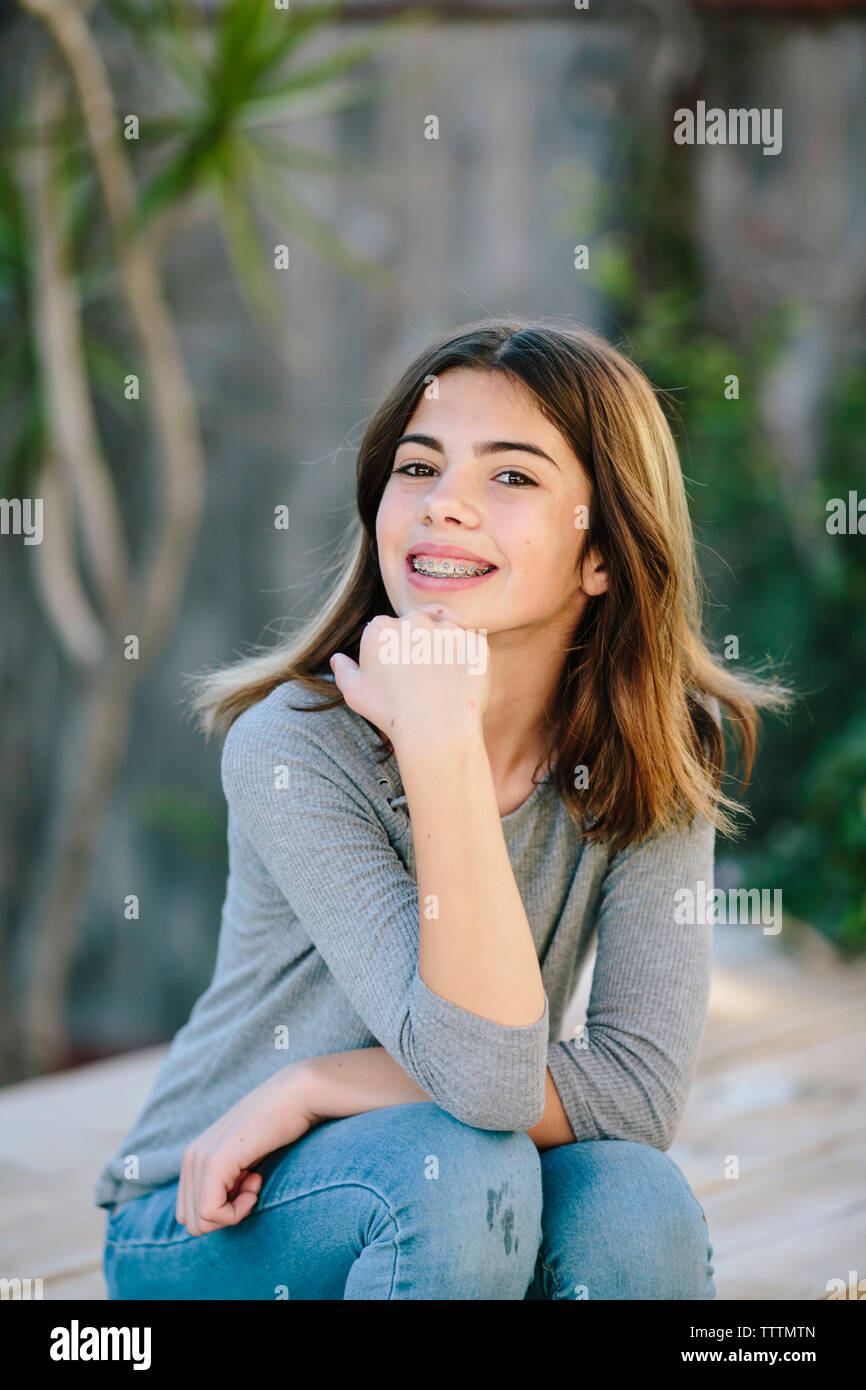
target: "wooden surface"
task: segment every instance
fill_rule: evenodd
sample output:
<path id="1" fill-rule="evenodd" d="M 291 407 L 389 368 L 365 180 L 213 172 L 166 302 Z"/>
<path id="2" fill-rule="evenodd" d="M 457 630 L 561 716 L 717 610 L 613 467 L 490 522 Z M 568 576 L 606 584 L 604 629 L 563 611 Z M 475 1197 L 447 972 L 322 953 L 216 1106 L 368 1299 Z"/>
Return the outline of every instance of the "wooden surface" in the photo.
<path id="1" fill-rule="evenodd" d="M 670 1152 L 686 1175 L 707 1213 L 718 1299 L 825 1299 L 829 1279 L 866 1278 L 866 965 L 841 966 L 823 941 L 804 929 L 797 950 L 751 925 L 716 928 L 716 966 L 700 1065 L 678 1136 Z M 116 1149 L 147 1094 L 166 1047 L 156 1047 L 0 1091 L 0 1277 L 43 1278 L 44 1298 L 105 1299 L 100 1254 L 106 1213 L 91 1206 L 92 1187 L 102 1162 Z M 591 977 L 590 961 L 562 1034 L 568 1037 L 584 1014 Z"/>

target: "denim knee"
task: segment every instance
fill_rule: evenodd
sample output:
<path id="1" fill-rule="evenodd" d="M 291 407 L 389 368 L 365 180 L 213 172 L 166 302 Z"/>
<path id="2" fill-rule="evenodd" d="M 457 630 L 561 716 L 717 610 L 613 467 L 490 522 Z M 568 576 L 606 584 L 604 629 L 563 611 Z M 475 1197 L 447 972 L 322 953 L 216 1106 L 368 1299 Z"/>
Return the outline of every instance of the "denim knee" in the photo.
<path id="1" fill-rule="evenodd" d="M 416 1260 L 429 1271 L 433 1265 L 441 1272 L 442 1298 L 522 1299 L 533 1274 L 541 1236 L 542 1187 L 540 1158 L 536 1147 L 526 1132 L 485 1131 L 466 1125 L 431 1101 L 379 1110 L 368 1143 L 358 1155 L 359 1169 L 375 1182 L 383 1197 L 377 1221 L 372 1221 L 368 1238 L 398 1244 L 404 1265 Z"/>
<path id="2" fill-rule="evenodd" d="M 599 1140 L 558 1147 L 543 1154 L 544 1197 L 542 1267 L 550 1286 L 544 1296 L 555 1298 L 693 1300 L 714 1298 L 712 1252 L 705 1214 L 681 1170 L 665 1152 L 641 1143 L 624 1140 Z"/>

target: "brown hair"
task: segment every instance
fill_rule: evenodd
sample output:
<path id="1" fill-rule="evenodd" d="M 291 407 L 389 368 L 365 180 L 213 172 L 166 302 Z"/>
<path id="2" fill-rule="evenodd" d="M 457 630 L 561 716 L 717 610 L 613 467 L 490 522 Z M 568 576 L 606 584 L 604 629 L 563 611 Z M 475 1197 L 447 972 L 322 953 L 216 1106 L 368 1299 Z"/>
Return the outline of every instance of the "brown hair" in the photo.
<path id="1" fill-rule="evenodd" d="M 785 709 L 794 697 L 786 686 L 752 672 L 735 674 L 710 652 L 702 636 L 700 578 L 680 462 L 670 428 L 646 375 L 605 339 L 572 321 L 558 320 L 484 319 L 437 340 L 412 361 L 369 422 L 357 457 L 357 519 L 326 603 L 298 632 L 271 650 L 199 676 L 191 705 L 206 733 L 223 732 L 247 708 L 289 679 L 326 699 L 310 713 L 342 705 L 344 697 L 324 675 L 333 652 L 342 651 L 357 661 L 363 627 L 376 614 L 395 616 L 382 582 L 375 538 L 378 507 L 393 466 L 396 444 L 429 380 L 457 367 L 501 371 L 522 382 L 577 455 L 593 486 L 584 552 L 596 546 L 609 572 L 608 592 L 589 600 L 568 648 L 555 705 L 546 712 L 552 735 L 552 776 L 569 814 L 589 842 L 607 840 L 613 852 L 697 813 L 731 837 L 741 832 L 729 813 L 745 809 L 721 790 L 725 758 L 724 735 L 712 709 L 717 699 L 734 726 L 745 790 L 755 758 L 759 707 Z M 579 765 L 589 768 L 589 787 L 576 788 L 572 776 Z"/>

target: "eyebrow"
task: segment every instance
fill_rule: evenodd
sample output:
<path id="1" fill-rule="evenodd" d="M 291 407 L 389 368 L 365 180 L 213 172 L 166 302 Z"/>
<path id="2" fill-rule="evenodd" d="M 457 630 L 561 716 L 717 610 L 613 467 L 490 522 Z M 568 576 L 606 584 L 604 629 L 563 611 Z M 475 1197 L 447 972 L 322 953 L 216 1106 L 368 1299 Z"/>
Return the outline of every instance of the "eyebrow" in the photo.
<path id="1" fill-rule="evenodd" d="M 537 446 L 523 442 L 495 440 L 476 442 L 473 447 L 475 454 L 480 457 L 503 452 L 517 451 L 526 452 L 549 462 L 560 471 L 559 466 L 553 459 Z M 445 452 L 442 443 L 434 437 L 417 433 L 412 433 L 401 436 L 396 442 L 395 449 L 405 443 L 417 443 L 443 454 Z"/>

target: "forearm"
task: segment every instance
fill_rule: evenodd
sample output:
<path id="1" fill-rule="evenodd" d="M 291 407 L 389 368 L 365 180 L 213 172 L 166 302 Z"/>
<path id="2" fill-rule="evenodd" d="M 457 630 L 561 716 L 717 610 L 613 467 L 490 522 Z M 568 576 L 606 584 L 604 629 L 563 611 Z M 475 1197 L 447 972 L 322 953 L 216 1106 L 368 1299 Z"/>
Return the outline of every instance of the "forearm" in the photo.
<path id="1" fill-rule="evenodd" d="M 577 1142 L 549 1068 L 546 1073 L 545 1109 L 542 1118 L 535 1127 L 526 1131 L 540 1151 Z"/>
<path id="2" fill-rule="evenodd" d="M 292 1066 L 292 1072 L 299 1074 L 304 1104 L 311 1116 L 320 1121 L 343 1117 L 393 1105 L 433 1100 L 381 1046 L 312 1057 Z"/>
<path id="3" fill-rule="evenodd" d="M 427 1101 L 432 1099 L 381 1046 L 309 1058 L 292 1069 L 299 1075 L 304 1107 L 313 1120 L 320 1122 L 399 1104 Z M 549 1070 L 546 1076 L 546 1107 L 541 1121 L 527 1132 L 539 1151 L 576 1141 Z"/>
<path id="4" fill-rule="evenodd" d="M 480 730 L 474 734 L 460 733 L 446 746 L 395 748 L 413 829 L 419 909 L 419 974 L 425 985 L 447 1001 L 496 1023 L 519 1027 L 536 1023 L 544 1014 L 545 998 L 537 953 L 504 838 L 489 760 Z"/>

